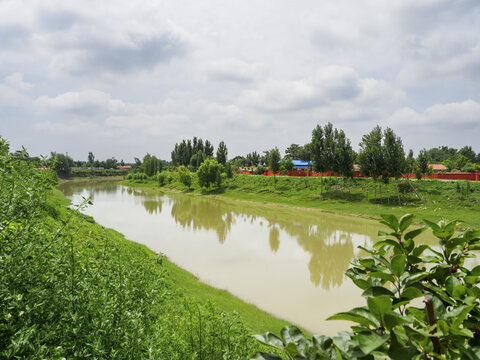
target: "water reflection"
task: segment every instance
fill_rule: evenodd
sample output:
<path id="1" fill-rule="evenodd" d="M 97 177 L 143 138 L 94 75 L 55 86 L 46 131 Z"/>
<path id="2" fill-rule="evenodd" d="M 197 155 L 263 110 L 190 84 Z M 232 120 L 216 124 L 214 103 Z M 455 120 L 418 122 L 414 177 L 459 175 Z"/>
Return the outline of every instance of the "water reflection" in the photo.
<path id="1" fill-rule="evenodd" d="M 172 202 L 171 215 L 176 222 L 185 228 L 209 230 L 214 230 L 221 245 L 227 240 L 229 232 L 237 220 L 252 224 L 261 224 L 265 219 L 269 227 L 269 233 L 268 240 L 271 251 L 275 253 L 280 249 L 282 234 L 287 238 L 294 239 L 310 256 L 308 267 L 310 274 L 310 279 L 313 284 L 327 290 L 342 284 L 344 277 L 343 275 L 354 255 L 353 235 L 363 240 L 362 246 L 370 243 L 372 232 L 371 227 L 363 228 L 366 232 L 359 231 L 358 222 L 339 221 L 319 213 L 305 211 L 299 215 L 292 217 L 292 210 L 288 209 L 265 206 L 254 206 L 214 199 L 202 198 L 190 196 L 184 197 L 169 197 Z"/>

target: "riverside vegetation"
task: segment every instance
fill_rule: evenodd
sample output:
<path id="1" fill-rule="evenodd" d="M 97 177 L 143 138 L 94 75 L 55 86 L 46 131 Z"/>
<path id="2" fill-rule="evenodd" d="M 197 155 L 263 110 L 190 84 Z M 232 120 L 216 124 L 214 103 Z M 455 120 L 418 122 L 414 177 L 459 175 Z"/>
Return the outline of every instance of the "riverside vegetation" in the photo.
<path id="1" fill-rule="evenodd" d="M 65 358 L 88 359 L 245 359 L 259 348 L 250 334 L 258 329 L 247 327 L 239 314 L 224 311 L 204 299 L 208 297 L 225 301 L 229 299 L 232 306 L 242 309 L 249 306 L 223 292 L 199 283 L 194 277 L 170 263 L 164 256 L 155 254 L 146 247 L 127 240 L 119 233 L 99 226 L 93 219 L 78 211 L 89 203 L 88 198 L 73 208 L 67 207 L 68 202 L 59 191 L 54 189 L 56 177 L 50 170 L 39 170 L 30 163 L 10 157 L 8 143 L 1 139 L 0 147 L 0 359 L 60 359 Z M 250 305 L 250 316 L 264 321 L 266 316 Z M 203 298 L 192 296 L 197 293 L 202 294 Z"/>
<path id="2" fill-rule="evenodd" d="M 256 329 L 246 326 L 240 316 L 222 311 L 215 305 L 185 295 L 190 289 L 182 288 L 177 269 L 163 256 L 154 253 L 143 246 L 126 240 L 117 232 L 103 228 L 79 211 L 90 202 L 87 198 L 73 209 L 54 187 L 56 178 L 49 170 L 41 171 L 24 161 L 11 158 L 7 143 L 1 139 L 0 146 L 0 324 L 0 357 L 8 359 L 23 358 L 39 359 L 86 358 L 111 359 L 244 359 L 253 355 L 253 359 L 288 359 L 415 358 L 462 358 L 477 359 L 479 355 L 478 326 L 480 318 L 478 306 L 480 266 L 469 270 L 463 263 L 478 246 L 480 233 L 468 230 L 457 236 L 454 232 L 456 222 L 426 223 L 440 240 L 440 249 L 414 245 L 414 238 L 424 229 L 406 230 L 413 220 L 413 215 L 401 217 L 383 216 L 383 223 L 393 231 L 381 234 L 385 239 L 368 251 L 372 257 L 357 259 L 347 274 L 364 292 L 368 306 L 331 316 L 336 319 L 353 320 L 358 324 L 351 331 L 332 338 L 318 336 L 308 339 L 295 327 L 285 327 L 280 338 L 268 333 L 256 338 L 262 342 L 255 342 L 251 336 Z M 197 187 L 195 178 L 183 169 L 184 175 L 184 190 Z M 154 179 L 158 183 L 163 176 L 166 185 L 177 188 L 175 174 L 165 174 Z M 410 300 L 427 295 L 427 310 L 413 306 Z M 275 191 L 283 191 L 280 177 Z M 232 177 L 230 181 L 238 181 L 246 177 Z M 207 187 L 219 186 L 214 180 Z M 273 346 L 272 353 L 268 353 L 267 346 Z M 187 281 L 188 276 L 183 272 L 181 277 Z M 204 187 L 200 192 L 212 192 Z"/>
<path id="3" fill-rule="evenodd" d="M 310 208 L 376 218 L 381 213 L 391 213 L 399 217 L 407 212 L 415 214 L 419 218 L 428 218 L 434 221 L 440 221 L 443 217 L 463 219 L 462 226 L 480 228 L 480 219 L 478 215 L 480 208 L 480 183 L 468 181 L 450 181 L 423 179 L 412 182 L 423 200 L 419 200 L 411 185 L 404 180 L 377 182 L 377 199 L 374 198 L 375 184 L 371 179 L 363 178 L 324 177 L 322 182 L 319 177 L 303 177 L 277 176 L 275 183 L 272 177 L 266 176 L 233 174 L 231 170 L 227 171 L 217 168 L 206 186 L 204 180 L 200 181 L 198 172 L 190 172 L 186 167 L 180 167 L 178 172 L 161 172 L 149 177 L 142 173 L 130 173 L 121 184 L 131 186 L 184 192 L 203 195 L 220 196 L 240 200 L 280 204 L 289 206 Z"/>

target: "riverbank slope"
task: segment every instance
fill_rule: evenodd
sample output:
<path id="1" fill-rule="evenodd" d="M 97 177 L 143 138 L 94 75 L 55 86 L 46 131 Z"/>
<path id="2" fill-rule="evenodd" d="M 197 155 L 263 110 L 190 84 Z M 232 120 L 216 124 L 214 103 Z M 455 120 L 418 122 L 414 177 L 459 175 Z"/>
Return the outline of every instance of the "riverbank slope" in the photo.
<path id="1" fill-rule="evenodd" d="M 323 182 L 319 177 L 275 177 L 244 175 L 235 175 L 230 179 L 224 179 L 221 188 L 207 189 L 199 187 L 196 175 L 192 174 L 192 186 L 188 188 L 180 182 L 176 173 L 169 173 L 166 182 L 162 185 L 154 178 L 143 180 L 125 180 L 120 183 L 128 186 L 176 191 L 200 195 L 217 196 L 240 200 L 306 208 L 377 219 L 380 213 L 390 213 L 400 217 L 406 213 L 414 213 L 419 220 L 425 218 L 437 221 L 443 218 L 464 220 L 462 227 L 480 228 L 480 183 L 465 181 L 424 180 L 411 182 L 423 200 L 419 199 L 409 184 L 403 180 L 393 181 L 386 184 L 378 181 L 376 187 L 372 179 L 363 179 L 345 180 L 341 178 L 324 178 Z"/>

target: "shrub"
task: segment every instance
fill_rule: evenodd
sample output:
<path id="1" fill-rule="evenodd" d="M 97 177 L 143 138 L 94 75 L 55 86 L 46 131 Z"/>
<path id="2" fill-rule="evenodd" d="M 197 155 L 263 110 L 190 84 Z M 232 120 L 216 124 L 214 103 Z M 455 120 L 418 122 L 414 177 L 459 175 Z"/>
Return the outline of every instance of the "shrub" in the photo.
<path id="1" fill-rule="evenodd" d="M 156 176 L 158 182 L 160 186 L 164 186 L 166 184 L 167 180 L 167 173 L 165 172 L 158 172 Z"/>
<path id="2" fill-rule="evenodd" d="M 179 178 L 180 182 L 188 188 L 190 188 L 192 183 L 192 178 L 191 173 L 189 169 L 183 166 L 180 166 L 178 169 Z"/>
<path id="3" fill-rule="evenodd" d="M 222 180 L 221 173 L 222 175 L 223 166 L 216 161 L 218 160 L 212 159 L 206 159 L 200 166 L 197 172 L 198 181 L 201 187 L 209 188 L 213 185 L 219 187 L 220 187 Z"/>
<path id="4" fill-rule="evenodd" d="M 264 166 L 260 165 L 256 168 L 255 173 L 257 175 L 262 175 L 264 174 L 266 170 Z"/>
<path id="5" fill-rule="evenodd" d="M 433 223 L 424 219 L 425 227 L 407 230 L 415 217 L 410 214 L 398 219 L 392 215 L 382 215 L 382 223 L 390 228 L 389 232 L 378 231 L 382 239 L 371 248 L 359 247 L 371 255 L 355 259 L 346 274 L 362 290 L 367 305 L 331 316 L 329 320 L 348 320 L 356 323 L 351 332 L 343 332 L 333 338 L 320 335 L 308 340 L 295 326 L 283 328 L 280 338 L 270 333 L 256 336 L 257 340 L 280 350 L 290 359 L 385 359 L 478 359 L 480 352 L 480 309 L 478 299 L 480 295 L 480 265 L 470 269 L 465 266 L 465 259 L 475 256 L 473 251 L 480 249 L 480 231 L 467 230 L 460 234 L 454 234 L 458 221 Z M 416 245 L 414 239 L 429 227 L 438 239 L 440 249 L 435 249 L 427 245 Z M 282 359 L 272 354 L 257 353 L 253 359 Z M 418 307 L 418 298 L 424 298 L 425 308 Z"/>

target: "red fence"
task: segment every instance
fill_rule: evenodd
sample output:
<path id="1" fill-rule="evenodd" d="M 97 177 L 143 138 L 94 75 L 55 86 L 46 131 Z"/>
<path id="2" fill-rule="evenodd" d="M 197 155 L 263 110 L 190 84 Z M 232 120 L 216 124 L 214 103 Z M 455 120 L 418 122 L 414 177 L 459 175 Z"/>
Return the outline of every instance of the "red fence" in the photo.
<path id="1" fill-rule="evenodd" d="M 445 173 L 438 173 L 422 176 L 425 178 L 435 179 L 452 180 L 459 180 L 480 181 L 480 170 L 475 173 L 453 173 L 449 172 Z M 302 177 L 309 176 L 318 177 L 322 176 L 321 173 L 312 173 L 311 169 L 307 172 L 302 169 L 298 169 L 294 171 L 288 171 L 287 174 L 289 176 Z M 332 172 L 326 172 L 322 174 L 324 177 L 339 177 L 342 175 Z M 250 174 L 254 174 L 254 171 L 248 170 L 243 170 L 242 172 L 238 171 L 236 173 Z M 356 178 L 363 177 L 359 171 L 354 171 L 354 177 Z M 273 172 L 269 170 L 262 175 L 266 176 L 273 176 Z M 403 175 L 409 178 L 414 178 L 417 176 L 412 173 Z M 282 172 L 278 172 L 275 176 L 279 176 L 283 175 Z"/>

